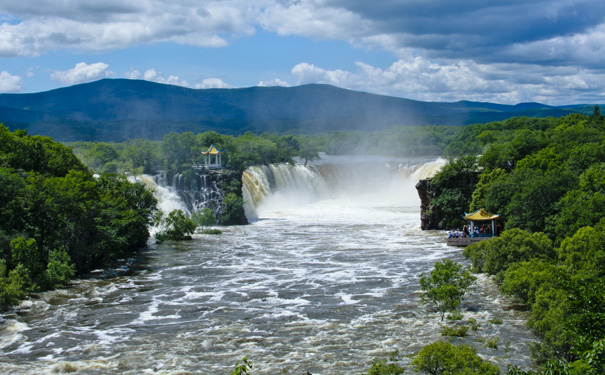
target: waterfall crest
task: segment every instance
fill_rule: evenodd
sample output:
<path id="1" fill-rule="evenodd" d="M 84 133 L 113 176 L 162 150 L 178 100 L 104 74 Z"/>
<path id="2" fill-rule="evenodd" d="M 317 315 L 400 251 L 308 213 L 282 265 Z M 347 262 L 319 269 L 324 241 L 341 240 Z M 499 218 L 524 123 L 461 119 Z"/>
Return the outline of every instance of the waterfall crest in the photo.
<path id="1" fill-rule="evenodd" d="M 444 159 L 422 160 L 404 160 L 370 157 L 331 157 L 324 158 L 313 165 L 304 166 L 300 165 L 281 164 L 249 167 L 242 175 L 242 191 L 245 204 L 246 214 L 249 219 L 257 219 L 264 209 L 276 209 L 285 210 L 293 206 L 300 206 L 324 200 L 341 200 L 341 204 L 362 204 L 369 201 L 386 204 L 393 199 L 402 199 L 411 200 L 415 205 L 418 198 L 413 186 L 421 179 L 430 178 L 446 163 Z"/>

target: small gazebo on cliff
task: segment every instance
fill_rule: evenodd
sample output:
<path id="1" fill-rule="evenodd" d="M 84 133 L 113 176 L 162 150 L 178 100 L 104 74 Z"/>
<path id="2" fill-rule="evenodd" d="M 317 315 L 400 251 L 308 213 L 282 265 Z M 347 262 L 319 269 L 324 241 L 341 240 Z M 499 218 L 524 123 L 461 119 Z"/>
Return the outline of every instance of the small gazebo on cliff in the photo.
<path id="1" fill-rule="evenodd" d="M 222 168 L 222 156 L 224 152 L 218 149 L 212 144 L 206 151 L 202 151 L 201 154 L 204 155 L 204 164 L 206 168 Z"/>

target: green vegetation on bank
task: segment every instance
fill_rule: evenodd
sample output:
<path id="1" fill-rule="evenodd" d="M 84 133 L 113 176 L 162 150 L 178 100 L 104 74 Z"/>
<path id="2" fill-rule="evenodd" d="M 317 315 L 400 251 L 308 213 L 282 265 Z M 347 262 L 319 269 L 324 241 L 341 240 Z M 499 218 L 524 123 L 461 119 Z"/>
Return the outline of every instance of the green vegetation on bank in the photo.
<path id="1" fill-rule="evenodd" d="M 74 142 L 69 144 L 84 164 L 97 172 L 151 174 L 161 170 L 179 173 L 190 169 L 191 165 L 202 163 L 202 152 L 212 144 L 224 152 L 223 163 L 226 168 L 242 172 L 247 166 L 286 162 L 291 163 L 297 156 L 303 164 L 317 158 L 319 150 L 331 154 L 357 154 L 395 156 L 437 156 L 443 154 L 449 143 L 456 139 L 461 128 L 446 126 L 410 126 L 372 132 L 353 131 L 349 132 L 341 131 L 318 135 L 304 136 L 281 135 L 265 133 L 258 135 L 249 132 L 237 137 L 212 131 L 196 134 L 190 132 L 166 134 L 162 141 L 152 141 L 141 139 L 124 141 L 119 143 L 91 142 Z"/>
<path id="2" fill-rule="evenodd" d="M 144 246 L 149 236 L 148 228 L 156 208 L 156 199 L 141 183 L 132 183 L 121 177 L 107 173 L 97 178 L 78 159 L 69 148 L 46 137 L 29 135 L 24 131 L 11 132 L 0 124 L 0 310 L 18 302 L 28 293 L 66 285 L 74 275 L 85 273 L 97 267 L 105 265 Z"/>
<path id="3" fill-rule="evenodd" d="M 531 315 L 528 325 L 540 340 L 533 345 L 532 352 L 536 361 L 545 367 L 539 374 L 605 374 L 605 121 L 596 106 L 591 116 L 575 114 L 560 118 L 535 119 L 517 118 L 495 123 L 471 125 L 461 129 L 445 149 L 446 154 L 457 155 L 430 183 L 440 193 L 433 205 L 443 213 L 445 226 L 452 227 L 460 225 L 460 214 L 482 208 L 501 215 L 505 231 L 499 237 L 471 245 L 464 250 L 464 255 L 471 259 L 474 270 L 494 275 L 503 292 L 529 308 Z M 534 374 L 534 372 L 512 367 L 509 374 Z"/>

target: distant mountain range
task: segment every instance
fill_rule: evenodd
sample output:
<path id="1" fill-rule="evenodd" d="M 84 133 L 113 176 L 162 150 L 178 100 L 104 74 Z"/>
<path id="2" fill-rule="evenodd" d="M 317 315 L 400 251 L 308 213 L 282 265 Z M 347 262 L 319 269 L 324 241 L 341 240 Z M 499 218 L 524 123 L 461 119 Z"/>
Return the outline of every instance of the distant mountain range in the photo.
<path id="1" fill-rule="evenodd" d="M 33 94 L 0 94 L 0 122 L 12 129 L 27 128 L 31 134 L 49 135 L 59 141 L 119 141 L 135 138 L 161 139 L 166 133 L 190 131 L 196 133 L 210 130 L 235 135 L 250 131 L 255 133 L 270 132 L 301 134 L 321 133 L 342 130 L 380 130 L 399 125 L 460 125 L 489 122 L 519 116 L 542 117 L 558 117 L 573 113 L 592 114 L 593 105 L 576 105 L 555 107 L 537 103 L 510 105 L 464 101 L 452 103 L 438 102 L 425 102 L 353 91 L 326 85 L 313 84 L 294 87 L 256 87 L 236 89 L 193 89 L 138 80 L 116 79 L 105 79 L 94 82 Z"/>

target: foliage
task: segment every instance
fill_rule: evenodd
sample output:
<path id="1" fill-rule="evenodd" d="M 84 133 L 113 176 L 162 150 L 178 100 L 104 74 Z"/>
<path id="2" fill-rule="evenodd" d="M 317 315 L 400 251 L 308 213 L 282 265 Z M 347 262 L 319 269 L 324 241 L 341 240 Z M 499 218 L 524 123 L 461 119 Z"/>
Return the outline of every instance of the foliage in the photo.
<path id="1" fill-rule="evenodd" d="M 477 242 L 465 248 L 463 254 L 472 260 L 473 268 L 479 272 L 485 272 L 492 275 L 497 275 L 501 279 L 502 273 L 508 269 L 511 265 L 517 262 L 526 261 L 534 258 L 547 260 L 553 260 L 557 257 L 551 242 L 545 234 L 541 233 L 535 233 L 531 234 L 525 231 L 516 228 L 504 232 L 499 236 L 486 241 Z"/>
<path id="2" fill-rule="evenodd" d="M 170 212 L 166 218 L 161 218 L 158 224 L 164 228 L 154 236 L 160 241 L 172 240 L 173 241 L 178 241 L 191 239 L 191 235 L 195 232 L 196 227 L 196 223 L 181 210 L 177 209 Z"/>
<path id="3" fill-rule="evenodd" d="M 242 363 L 239 362 L 237 363 L 234 370 L 231 374 L 232 375 L 249 375 L 251 370 L 252 370 L 252 366 L 251 362 L 248 361 L 246 357 L 244 357 L 241 362 Z"/>
<path id="4" fill-rule="evenodd" d="M 441 320 L 444 319 L 445 312 L 454 310 L 458 308 L 465 293 L 467 288 L 477 279 L 467 270 L 462 270 L 462 265 L 445 258 L 442 262 L 436 263 L 429 276 L 422 274 L 419 282 L 424 293 L 421 300 L 426 303 L 430 302 L 437 306 L 438 311 L 441 313 Z"/>
<path id="5" fill-rule="evenodd" d="M 224 199 L 224 210 L 221 214 L 220 220 L 220 224 L 227 225 L 237 225 L 246 224 L 247 220 L 243 206 L 244 202 L 242 198 L 237 196 L 233 193 L 229 193 Z"/>
<path id="6" fill-rule="evenodd" d="M 209 230 L 206 228 L 216 224 L 217 220 L 213 213 L 212 209 L 206 207 L 201 210 L 197 211 L 193 213 L 191 219 L 195 222 L 197 226 L 201 228 L 202 232 L 205 233 Z"/>
<path id="7" fill-rule="evenodd" d="M 460 227 L 463 225 L 462 214 L 468 210 L 474 187 L 479 176 L 476 156 L 467 156 L 451 159 L 431 181 L 431 184 L 435 190 L 436 198 L 431 202 L 435 210 L 441 212 L 442 220 L 439 227 L 444 228 Z"/>
<path id="8" fill-rule="evenodd" d="M 155 211 L 157 202 L 151 193 L 142 184 L 129 182 L 125 179 L 114 175 L 103 175 L 97 178 L 74 156 L 70 149 L 46 137 L 30 136 L 24 131 L 9 132 L 5 127 L 0 126 L 0 228 L 0 261 L 3 265 L 0 274 L 0 304 L 3 309 L 15 303 L 29 292 L 67 285 L 71 277 L 112 261 L 145 245 L 148 237 L 148 226 Z M 97 147 L 97 152 L 102 153 L 103 147 Z"/>
<path id="9" fill-rule="evenodd" d="M 468 332 L 469 328 L 468 326 L 463 325 L 461 326 L 452 327 L 448 326 L 444 326 L 441 331 L 441 335 L 443 336 L 462 337 L 466 337 Z"/>
<path id="10" fill-rule="evenodd" d="M 482 359 L 476 354 L 476 350 L 470 346 L 464 345 L 456 346 L 448 342 L 440 341 L 424 346 L 415 357 L 412 362 L 413 367 L 417 371 L 433 375 L 443 375 L 447 374 L 452 375 L 471 375 L 469 374 L 493 375 L 500 374 L 498 367 Z"/>
<path id="11" fill-rule="evenodd" d="M 536 293 L 541 290 L 544 291 L 554 287 L 553 282 L 556 278 L 559 270 L 555 265 L 540 259 L 533 258 L 527 261 L 518 262 L 511 265 L 503 274 L 501 289 L 505 294 L 514 296 L 517 300 L 523 304 L 530 305 L 534 303 Z"/>
<path id="12" fill-rule="evenodd" d="M 463 318 L 463 314 L 459 311 L 455 311 L 447 315 L 445 319 L 455 321 L 464 319 Z"/>
<path id="13" fill-rule="evenodd" d="M 44 275 L 47 288 L 62 287 L 67 285 L 72 277 L 75 275 L 75 265 L 71 263 L 71 259 L 65 250 L 53 250 L 49 255 L 49 260 Z"/>
<path id="14" fill-rule="evenodd" d="M 500 338 L 499 336 L 495 336 L 491 338 L 489 338 L 486 342 L 486 346 L 487 348 L 496 349 L 498 348 L 499 340 L 500 342 Z"/>
<path id="15" fill-rule="evenodd" d="M 366 375 L 399 375 L 404 373 L 404 368 L 395 363 L 380 359 L 374 359 L 372 365 L 368 371 Z"/>

